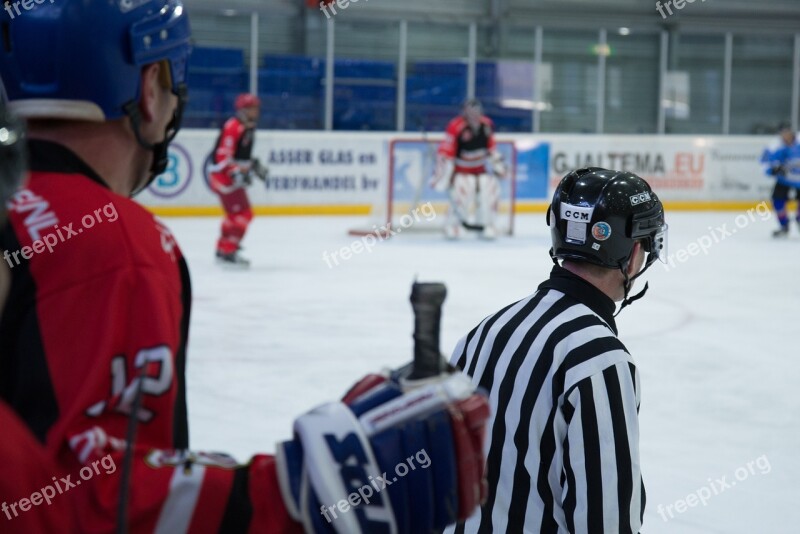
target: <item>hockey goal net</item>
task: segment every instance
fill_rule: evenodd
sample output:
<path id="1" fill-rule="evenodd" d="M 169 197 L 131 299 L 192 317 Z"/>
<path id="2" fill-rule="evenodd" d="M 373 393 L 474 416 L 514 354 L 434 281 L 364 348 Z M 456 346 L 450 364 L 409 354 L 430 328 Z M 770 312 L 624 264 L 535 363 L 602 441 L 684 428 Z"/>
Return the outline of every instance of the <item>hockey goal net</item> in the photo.
<path id="1" fill-rule="evenodd" d="M 447 192 L 439 192 L 430 187 L 430 182 L 435 170 L 437 150 L 442 138 L 396 138 L 389 143 L 387 178 L 378 189 L 370 209 L 370 215 L 365 225 L 350 229 L 350 235 L 358 236 L 371 235 L 390 236 L 401 231 L 422 232 L 443 232 L 450 204 Z M 495 226 L 498 235 L 513 235 L 514 226 L 517 159 L 515 144 L 510 141 L 497 141 L 497 149 L 502 154 L 508 168 L 508 177 L 499 181 L 500 188 Z M 469 217 L 475 214 L 465 214 Z"/>

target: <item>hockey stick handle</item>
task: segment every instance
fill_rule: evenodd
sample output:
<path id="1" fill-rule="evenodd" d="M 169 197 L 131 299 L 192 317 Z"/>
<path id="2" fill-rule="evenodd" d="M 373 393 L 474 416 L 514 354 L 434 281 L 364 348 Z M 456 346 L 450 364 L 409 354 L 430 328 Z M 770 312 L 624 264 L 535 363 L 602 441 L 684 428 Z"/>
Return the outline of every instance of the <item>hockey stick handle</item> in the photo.
<path id="1" fill-rule="evenodd" d="M 441 309 L 447 293 L 446 286 L 441 283 L 419 283 L 415 282 L 412 287 L 412 291 L 410 299 L 415 316 L 413 369 L 409 378 L 413 380 L 428 378 L 439 375 L 442 371 L 442 358 L 440 350 L 440 335 Z"/>

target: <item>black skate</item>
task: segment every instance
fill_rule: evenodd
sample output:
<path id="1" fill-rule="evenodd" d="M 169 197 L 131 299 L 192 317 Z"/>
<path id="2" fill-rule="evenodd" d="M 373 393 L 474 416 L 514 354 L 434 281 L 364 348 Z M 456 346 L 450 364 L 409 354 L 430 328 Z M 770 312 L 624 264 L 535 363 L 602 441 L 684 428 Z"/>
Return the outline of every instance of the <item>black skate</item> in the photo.
<path id="1" fill-rule="evenodd" d="M 777 230 L 774 231 L 772 235 L 774 239 L 775 238 L 779 239 L 788 237 L 789 230 L 788 225 L 786 226 L 782 226 Z"/>
<path id="2" fill-rule="evenodd" d="M 228 269 L 233 269 L 242 270 L 250 268 L 250 261 L 247 259 L 240 256 L 238 250 L 232 253 L 224 253 L 220 251 L 216 251 L 216 259 L 217 263 Z"/>

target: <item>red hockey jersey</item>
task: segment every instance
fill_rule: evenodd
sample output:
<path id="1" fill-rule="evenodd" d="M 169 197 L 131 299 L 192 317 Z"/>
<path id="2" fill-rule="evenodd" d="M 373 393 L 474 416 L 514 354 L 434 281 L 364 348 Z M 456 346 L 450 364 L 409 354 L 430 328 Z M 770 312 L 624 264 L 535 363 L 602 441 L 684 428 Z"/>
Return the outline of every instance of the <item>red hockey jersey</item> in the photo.
<path id="1" fill-rule="evenodd" d="M 252 153 L 255 137 L 255 128 L 245 126 L 237 117 L 231 117 L 224 125 L 215 145 L 210 176 L 211 186 L 216 192 L 225 192 L 234 184 L 233 173 L 240 171 L 242 166 L 249 166 L 252 157 Z"/>
<path id="2" fill-rule="evenodd" d="M 12 276 L 11 291 L 0 321 L 0 396 L 18 413 L 62 471 L 71 473 L 77 485 L 69 490 L 79 512 L 80 532 L 110 532 L 116 528 L 121 490 L 127 491 L 127 523 L 131 532 L 300 532 L 300 527 L 291 521 L 282 503 L 273 458 L 257 455 L 248 466 L 235 465 L 229 458 L 189 452 L 185 389 L 185 365 L 191 297 L 189 273 L 179 247 L 168 229 L 140 205 L 111 191 L 90 167 L 64 146 L 44 141 L 30 142 L 31 175 L 27 187 L 16 194 L 9 204 L 9 222 L 0 239 Z M 130 419 L 136 420 L 130 483 L 121 489 Z"/>
<path id="3" fill-rule="evenodd" d="M 0 427 L 2 434 L 0 441 L 0 459 L 2 459 L 3 473 L 0 479 L 0 533 L 15 533 L 73 532 L 77 528 L 69 493 L 64 493 L 63 475 L 24 425 L 5 404 L 0 403 Z"/>
<path id="4" fill-rule="evenodd" d="M 492 121 L 488 117 L 482 116 L 480 126 L 477 130 L 473 130 L 465 118 L 460 116 L 451 121 L 448 125 L 445 134 L 445 139 L 438 148 L 439 155 L 455 160 L 455 172 L 466 174 L 486 174 L 486 159 L 495 148 L 494 129 Z"/>

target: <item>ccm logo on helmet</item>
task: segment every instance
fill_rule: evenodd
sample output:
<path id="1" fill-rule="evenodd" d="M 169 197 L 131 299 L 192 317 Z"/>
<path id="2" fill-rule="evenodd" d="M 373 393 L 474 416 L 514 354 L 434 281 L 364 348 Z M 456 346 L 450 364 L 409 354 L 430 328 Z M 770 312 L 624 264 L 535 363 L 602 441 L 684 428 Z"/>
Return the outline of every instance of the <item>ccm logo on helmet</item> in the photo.
<path id="1" fill-rule="evenodd" d="M 635 206 L 642 203 L 647 202 L 651 200 L 651 195 L 647 192 L 642 192 L 644 193 L 637 194 L 630 197 L 631 206 Z"/>
<path id="2" fill-rule="evenodd" d="M 562 203 L 560 207 L 560 214 L 562 219 L 570 221 L 583 222 L 588 223 L 591 219 L 593 211 L 593 207 L 588 207 L 576 206 Z"/>

